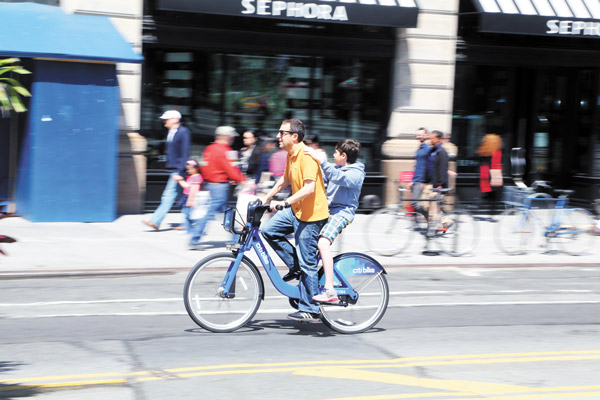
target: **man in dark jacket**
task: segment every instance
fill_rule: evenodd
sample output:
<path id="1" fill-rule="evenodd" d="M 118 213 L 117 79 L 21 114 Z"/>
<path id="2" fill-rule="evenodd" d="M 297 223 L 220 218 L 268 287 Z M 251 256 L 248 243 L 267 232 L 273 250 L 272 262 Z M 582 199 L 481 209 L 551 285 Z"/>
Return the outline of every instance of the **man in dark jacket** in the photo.
<path id="1" fill-rule="evenodd" d="M 146 225 L 158 230 L 162 221 L 171 208 L 181 191 L 181 187 L 173 178 L 178 175 L 184 176 L 186 163 L 190 154 L 190 131 L 185 127 L 181 125 L 181 114 L 175 110 L 170 110 L 163 113 L 160 118 L 164 120 L 164 126 L 168 129 L 168 133 L 166 141 L 166 169 L 171 172 L 165 188 L 163 191 L 160 204 L 154 212 L 149 220 L 141 221 Z"/>
<path id="2" fill-rule="evenodd" d="M 431 132 L 430 137 L 430 142 L 431 146 L 427 160 L 426 182 L 432 185 L 433 188 L 448 188 L 448 167 L 449 157 L 447 152 L 442 146 L 443 133 L 436 130 Z"/>
<path id="3" fill-rule="evenodd" d="M 430 133 L 429 137 L 431 146 L 426 161 L 426 185 L 423 191 L 423 197 L 433 199 L 438 194 L 431 189 L 435 188 L 445 188 L 449 187 L 448 170 L 449 155 L 442 146 L 443 133 L 439 131 L 435 130 Z M 428 217 L 430 221 L 435 221 L 438 217 L 439 211 L 438 206 L 434 201 L 424 206 L 429 208 L 428 213 Z M 447 228 L 451 222 L 445 216 L 441 222 L 444 228 Z"/>

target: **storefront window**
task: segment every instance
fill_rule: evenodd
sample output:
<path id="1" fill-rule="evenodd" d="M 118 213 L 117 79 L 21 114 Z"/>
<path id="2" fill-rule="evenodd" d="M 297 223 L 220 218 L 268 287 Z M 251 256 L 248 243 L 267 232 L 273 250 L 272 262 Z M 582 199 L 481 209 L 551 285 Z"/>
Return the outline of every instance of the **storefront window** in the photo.
<path id="1" fill-rule="evenodd" d="M 457 65 L 455 97 L 452 133 L 452 140 L 458 147 L 457 165 L 462 172 L 476 172 L 479 165 L 479 159 L 477 152 L 481 139 L 486 133 L 494 133 L 500 135 L 506 142 L 505 137 L 508 130 L 507 123 L 509 116 L 509 91 L 511 87 L 510 72 L 509 68 L 487 66 Z"/>
<path id="2" fill-rule="evenodd" d="M 171 52 L 149 49 L 144 55 L 146 59 L 142 108 L 142 134 L 158 143 L 164 138 L 164 129 L 157 117 L 164 110 L 172 108 L 180 111 L 192 133 L 193 153 L 199 156 L 204 146 L 212 142 L 215 126 L 232 125 L 241 133 L 245 128 L 254 127 L 273 137 L 283 119 L 295 117 L 304 121 L 308 132 L 319 135 L 321 144 L 331 156 L 335 142 L 348 137 L 360 140 L 365 149 L 361 154 L 373 170 L 378 168 L 372 153 L 380 137 L 388 115 L 389 87 L 389 61 L 383 60 L 331 57 L 316 57 L 289 55 L 275 56 L 200 52 Z"/>

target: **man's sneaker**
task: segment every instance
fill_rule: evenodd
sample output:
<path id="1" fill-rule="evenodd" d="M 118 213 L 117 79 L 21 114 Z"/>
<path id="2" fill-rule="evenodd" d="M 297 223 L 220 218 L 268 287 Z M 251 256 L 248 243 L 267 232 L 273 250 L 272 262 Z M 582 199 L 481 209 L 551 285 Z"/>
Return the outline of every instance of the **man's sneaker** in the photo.
<path id="1" fill-rule="evenodd" d="M 320 318 L 320 314 L 316 313 L 305 312 L 301 311 L 297 311 L 287 316 L 288 319 L 300 322 L 312 323 L 316 323 L 321 322 Z"/>
<path id="2" fill-rule="evenodd" d="M 320 302 L 328 303 L 331 302 L 338 302 L 339 300 L 337 293 L 334 289 L 326 289 L 318 295 L 314 296 L 312 299 L 313 301 Z"/>
<path id="3" fill-rule="evenodd" d="M 296 268 L 297 267 L 290 269 L 290 270 L 287 274 L 283 276 L 283 280 L 286 282 L 297 279 L 301 279 L 300 278 L 302 272 L 300 268 Z"/>

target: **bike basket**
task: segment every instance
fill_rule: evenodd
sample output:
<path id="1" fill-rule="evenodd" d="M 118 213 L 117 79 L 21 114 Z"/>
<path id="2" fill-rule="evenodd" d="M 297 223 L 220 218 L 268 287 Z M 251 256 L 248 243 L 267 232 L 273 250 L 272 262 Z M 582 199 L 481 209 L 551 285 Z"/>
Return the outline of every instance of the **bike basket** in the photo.
<path id="1" fill-rule="evenodd" d="M 524 199 L 533 193 L 529 190 L 525 189 L 515 186 L 505 186 L 503 189 L 503 201 L 505 205 L 515 207 L 522 206 L 524 202 Z"/>

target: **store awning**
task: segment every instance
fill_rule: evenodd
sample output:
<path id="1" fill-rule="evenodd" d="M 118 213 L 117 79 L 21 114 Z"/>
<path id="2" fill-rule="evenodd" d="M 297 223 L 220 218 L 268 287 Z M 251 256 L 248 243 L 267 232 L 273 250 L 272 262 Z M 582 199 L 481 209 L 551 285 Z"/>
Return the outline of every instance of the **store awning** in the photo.
<path id="1" fill-rule="evenodd" d="M 417 23 L 418 10 L 415 0 L 306 0 L 302 2 L 270 0 L 157 0 L 157 6 L 159 10 L 214 14 L 278 19 L 290 21 L 314 21 L 324 23 L 337 23 L 405 28 L 415 27 Z"/>
<path id="2" fill-rule="evenodd" d="M 484 32 L 569 37 L 600 38 L 600 0 L 472 0 L 481 14 L 480 23 L 480 30 Z"/>
<path id="3" fill-rule="evenodd" d="M 58 7 L 32 3 L 8 3 L 0 2 L 0 14 L 2 18 L 2 27 L 0 31 L 0 57 L 12 57 L 37 58 L 78 61 L 140 63 L 144 60 L 142 56 L 134 52 L 130 44 L 124 40 L 107 17 L 67 14 L 62 9 Z"/>

